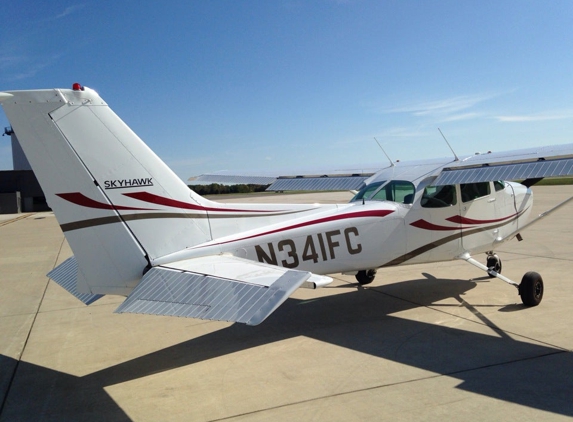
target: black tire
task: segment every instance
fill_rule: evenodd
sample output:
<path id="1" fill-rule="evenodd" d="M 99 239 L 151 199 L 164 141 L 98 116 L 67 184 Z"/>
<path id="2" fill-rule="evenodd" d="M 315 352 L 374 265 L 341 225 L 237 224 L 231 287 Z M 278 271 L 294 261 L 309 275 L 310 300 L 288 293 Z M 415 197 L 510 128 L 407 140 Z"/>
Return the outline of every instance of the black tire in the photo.
<path id="1" fill-rule="evenodd" d="M 495 254 L 493 255 L 489 255 L 487 259 L 486 265 L 489 269 L 494 271 L 499 274 L 501 274 L 502 270 L 502 262 L 500 258 L 496 255 Z M 488 274 L 489 278 L 494 278 L 494 276 Z"/>
<path id="2" fill-rule="evenodd" d="M 527 272 L 523 277 L 520 285 L 519 286 L 519 293 L 521 297 L 523 304 L 530 307 L 539 305 L 542 299 L 544 290 L 543 281 L 540 275 L 536 272 Z"/>
<path id="3" fill-rule="evenodd" d="M 371 283 L 374 279 L 376 275 L 376 271 L 375 269 L 371 269 L 369 270 L 364 270 L 358 271 L 358 272 L 355 276 L 356 279 L 360 285 L 366 285 Z"/>

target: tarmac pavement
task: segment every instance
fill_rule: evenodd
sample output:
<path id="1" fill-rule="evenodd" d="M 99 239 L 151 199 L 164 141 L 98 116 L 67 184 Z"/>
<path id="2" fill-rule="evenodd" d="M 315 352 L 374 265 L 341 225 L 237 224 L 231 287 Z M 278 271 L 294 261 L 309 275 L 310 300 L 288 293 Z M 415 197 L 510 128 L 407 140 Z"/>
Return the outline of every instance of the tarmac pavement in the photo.
<path id="1" fill-rule="evenodd" d="M 0 217 L 0 421 L 293 421 L 467 421 L 516 420 L 559 421 L 573 418 L 573 205 L 568 205 L 523 233 L 524 242 L 507 242 L 497 251 L 503 261 L 503 274 L 519 282 L 526 271 L 539 271 L 545 282 L 545 295 L 539 307 L 524 308 L 515 288 L 483 274 L 476 268 L 462 261 L 381 269 L 372 285 L 359 287 L 352 276 L 334 275 L 334 284 L 319 290 L 300 289 L 261 325 L 255 327 L 182 318 L 112 313 L 125 298 L 109 295 L 86 307 L 44 275 L 72 254 L 52 212 Z M 273 195 L 249 198 L 252 202 L 347 202 L 351 195 L 344 193 Z M 534 187 L 534 216 L 573 194 L 573 186 Z"/>

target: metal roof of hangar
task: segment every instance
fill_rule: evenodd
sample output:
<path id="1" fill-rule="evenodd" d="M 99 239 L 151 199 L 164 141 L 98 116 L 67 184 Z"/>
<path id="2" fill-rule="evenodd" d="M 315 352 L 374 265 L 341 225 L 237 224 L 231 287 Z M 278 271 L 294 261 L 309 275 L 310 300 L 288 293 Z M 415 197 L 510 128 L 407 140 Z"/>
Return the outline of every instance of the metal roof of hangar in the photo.
<path id="1" fill-rule="evenodd" d="M 331 176 L 309 177 L 299 177 L 291 178 L 284 177 L 278 178 L 266 191 L 291 191 L 295 190 L 306 191 L 324 191 L 347 190 L 358 190 L 364 185 L 364 181 L 368 179 L 371 175 L 363 175 L 359 176 Z"/>

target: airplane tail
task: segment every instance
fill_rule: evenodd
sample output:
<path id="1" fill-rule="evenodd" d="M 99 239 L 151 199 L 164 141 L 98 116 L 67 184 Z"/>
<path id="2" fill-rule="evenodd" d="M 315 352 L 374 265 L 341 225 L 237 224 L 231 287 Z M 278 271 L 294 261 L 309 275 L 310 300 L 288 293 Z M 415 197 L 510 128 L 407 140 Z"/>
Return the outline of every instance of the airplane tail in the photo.
<path id="1" fill-rule="evenodd" d="M 139 281 L 151 260 L 212 239 L 208 218 L 208 201 L 191 191 L 181 179 L 174 174 L 108 106 L 95 91 L 75 85 L 73 90 L 60 89 L 0 92 L 0 101 L 54 213 L 75 255 L 78 270 L 77 289 L 80 293 L 128 294 Z"/>

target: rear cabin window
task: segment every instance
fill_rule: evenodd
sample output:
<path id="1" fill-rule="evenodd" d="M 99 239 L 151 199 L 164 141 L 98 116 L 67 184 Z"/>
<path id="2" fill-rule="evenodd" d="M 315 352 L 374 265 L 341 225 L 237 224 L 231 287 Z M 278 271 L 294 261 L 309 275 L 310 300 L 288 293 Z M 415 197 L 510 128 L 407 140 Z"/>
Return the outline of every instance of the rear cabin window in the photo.
<path id="1" fill-rule="evenodd" d="M 505 183 L 502 181 L 494 181 L 494 188 L 496 192 L 499 191 L 504 190 L 505 188 Z"/>
<path id="2" fill-rule="evenodd" d="M 425 188 L 422 197 L 421 202 L 421 206 L 425 208 L 437 208 L 448 207 L 457 204 L 455 185 L 446 185 L 444 186 L 429 186 Z"/>
<path id="3" fill-rule="evenodd" d="M 468 202 L 476 199 L 482 197 L 490 195 L 490 182 L 481 182 L 477 183 L 461 184 L 460 186 L 462 202 Z"/>

